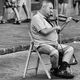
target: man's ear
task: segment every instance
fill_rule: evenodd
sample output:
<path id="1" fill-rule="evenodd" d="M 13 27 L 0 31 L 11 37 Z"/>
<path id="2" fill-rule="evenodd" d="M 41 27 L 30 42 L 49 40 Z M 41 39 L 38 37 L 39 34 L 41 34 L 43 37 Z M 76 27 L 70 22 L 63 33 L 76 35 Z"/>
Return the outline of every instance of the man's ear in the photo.
<path id="1" fill-rule="evenodd" d="M 46 5 L 43 5 L 43 8 L 46 8 Z"/>

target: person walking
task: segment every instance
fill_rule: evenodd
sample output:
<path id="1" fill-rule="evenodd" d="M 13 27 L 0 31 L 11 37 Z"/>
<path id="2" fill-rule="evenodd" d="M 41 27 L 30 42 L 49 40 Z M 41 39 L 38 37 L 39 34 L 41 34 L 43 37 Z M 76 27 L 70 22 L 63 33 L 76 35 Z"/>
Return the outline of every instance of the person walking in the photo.
<path id="1" fill-rule="evenodd" d="M 26 20 L 29 22 L 31 19 L 29 17 L 29 9 L 28 9 L 26 0 L 17 0 L 18 4 L 18 12 L 20 12 L 20 10 L 22 7 L 24 11 L 26 15 L 27 20 L 26 18 Z"/>
<path id="2" fill-rule="evenodd" d="M 19 24 L 21 23 L 19 14 L 17 8 L 16 0 L 5 0 L 4 3 L 3 9 L 3 13 L 1 23 L 3 23 L 3 24 L 7 22 L 6 17 L 7 16 L 6 13 L 7 9 L 10 8 L 14 11 L 16 18 L 16 23 Z"/>

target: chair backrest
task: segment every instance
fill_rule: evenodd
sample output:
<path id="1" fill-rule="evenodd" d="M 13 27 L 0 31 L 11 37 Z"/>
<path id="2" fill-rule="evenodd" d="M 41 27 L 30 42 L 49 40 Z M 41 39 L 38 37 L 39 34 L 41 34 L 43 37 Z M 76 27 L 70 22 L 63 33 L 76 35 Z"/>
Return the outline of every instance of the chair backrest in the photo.
<path id="1" fill-rule="evenodd" d="M 29 34 L 31 41 L 32 43 L 33 41 L 33 39 L 30 31 L 29 30 Z"/>
<path id="2" fill-rule="evenodd" d="M 31 42 L 34 42 L 32 35 L 31 28 L 31 24 L 28 29 L 29 29 L 28 32 Z"/>
<path id="3" fill-rule="evenodd" d="M 28 31 L 30 38 L 31 42 L 30 40 L 30 47 L 32 47 L 32 50 L 30 51 L 35 52 L 36 52 L 37 49 L 34 45 L 34 39 L 33 39 L 30 27 L 29 28 L 29 33 Z"/>

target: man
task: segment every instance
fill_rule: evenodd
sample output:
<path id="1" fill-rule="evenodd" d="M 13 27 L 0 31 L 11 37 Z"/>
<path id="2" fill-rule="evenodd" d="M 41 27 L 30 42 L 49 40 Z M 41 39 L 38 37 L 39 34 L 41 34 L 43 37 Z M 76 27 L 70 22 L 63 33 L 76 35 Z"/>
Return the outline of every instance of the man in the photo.
<path id="1" fill-rule="evenodd" d="M 17 8 L 16 0 L 5 0 L 3 8 L 3 16 L 1 22 L 2 23 L 6 23 L 7 22 L 6 18 L 6 14 L 7 8 L 12 8 L 12 9 L 14 12 L 17 19 L 16 22 L 18 24 L 22 23 L 20 22 L 20 18 Z"/>
<path id="2" fill-rule="evenodd" d="M 42 0 L 41 7 L 41 8 L 38 12 L 37 14 L 32 17 L 31 26 L 30 31 L 31 29 L 32 38 L 33 36 L 35 46 L 38 47 L 38 50 L 43 53 L 50 55 L 51 66 L 51 70 L 54 75 L 59 77 L 68 78 L 72 78 L 75 76 L 73 75 L 67 71 L 68 65 L 69 67 L 69 62 L 72 56 L 74 51 L 73 47 L 67 45 L 59 44 L 58 41 L 58 35 L 56 31 L 57 30 L 61 30 L 60 26 L 57 26 L 49 23 L 46 19 L 47 18 L 51 15 L 53 14 L 53 4 L 48 0 Z M 62 50 L 64 51 L 63 55 L 62 62 L 60 65 L 58 64 L 59 56 L 59 52 L 57 51 Z"/>
<path id="3" fill-rule="evenodd" d="M 26 0 L 17 0 L 18 4 L 18 10 L 19 12 L 21 8 L 23 8 L 27 18 L 27 19 L 25 20 L 30 21 L 29 15 L 29 11 L 27 7 Z"/>

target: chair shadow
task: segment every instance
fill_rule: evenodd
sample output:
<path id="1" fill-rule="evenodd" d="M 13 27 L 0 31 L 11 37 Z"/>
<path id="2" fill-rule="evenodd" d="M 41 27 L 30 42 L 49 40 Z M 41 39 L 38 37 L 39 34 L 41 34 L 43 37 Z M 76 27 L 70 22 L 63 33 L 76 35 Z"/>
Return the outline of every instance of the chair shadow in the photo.
<path id="1" fill-rule="evenodd" d="M 27 80 L 40 80 L 38 79 L 43 80 L 45 80 L 43 79 L 48 80 L 49 80 L 46 74 L 36 74 L 38 75 L 33 75 L 29 77 L 27 77 L 23 80 L 29 79 Z M 52 76 L 52 78 L 51 80 L 53 80 L 53 79 L 56 80 L 60 80 L 61 79 L 62 80 L 62 78 L 56 77 L 57 76 Z"/>
<path id="2" fill-rule="evenodd" d="M 8 19 L 6 23 L 14 23 L 15 21 L 15 19 L 13 18 L 9 19 Z M 20 21 L 23 23 L 28 23 L 32 20 L 30 19 L 26 19 L 24 20 Z M 0 24 L 3 24 L 1 22 L 0 20 Z"/>

